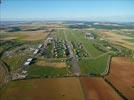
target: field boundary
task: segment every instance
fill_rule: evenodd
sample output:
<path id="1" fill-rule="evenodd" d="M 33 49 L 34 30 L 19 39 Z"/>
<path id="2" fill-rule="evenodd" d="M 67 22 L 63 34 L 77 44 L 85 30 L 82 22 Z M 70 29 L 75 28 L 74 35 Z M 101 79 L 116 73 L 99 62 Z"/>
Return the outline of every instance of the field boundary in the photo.
<path id="1" fill-rule="evenodd" d="M 108 79 L 104 78 L 104 81 L 111 86 L 114 91 L 124 100 L 128 100 L 129 99 L 125 96 L 124 95 L 124 94 L 117 89 Z"/>
<path id="2" fill-rule="evenodd" d="M 104 71 L 104 72 L 101 73 L 102 76 L 105 76 L 109 74 L 110 72 L 110 68 L 112 56 L 110 55 L 109 55 L 106 68 Z"/>

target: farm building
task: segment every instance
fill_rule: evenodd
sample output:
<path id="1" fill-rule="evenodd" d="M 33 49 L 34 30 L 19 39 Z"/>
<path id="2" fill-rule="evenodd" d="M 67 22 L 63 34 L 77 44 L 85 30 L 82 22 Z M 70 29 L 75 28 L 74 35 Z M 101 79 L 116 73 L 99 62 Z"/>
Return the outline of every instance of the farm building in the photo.
<path id="1" fill-rule="evenodd" d="M 86 33 L 86 38 L 93 39 L 94 39 L 94 35 L 91 33 Z"/>

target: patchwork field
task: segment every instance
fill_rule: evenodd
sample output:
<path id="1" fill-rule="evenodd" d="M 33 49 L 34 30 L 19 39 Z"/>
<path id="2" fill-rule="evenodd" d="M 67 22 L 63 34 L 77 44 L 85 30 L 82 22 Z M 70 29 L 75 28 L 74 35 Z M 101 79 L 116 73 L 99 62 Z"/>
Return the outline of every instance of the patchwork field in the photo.
<path id="1" fill-rule="evenodd" d="M 113 84 L 124 96 L 130 100 L 133 100 L 134 98 L 133 94 L 134 92 L 134 77 L 133 79 L 134 73 L 134 62 L 129 60 L 128 58 L 122 57 L 113 57 L 112 60 L 110 68 L 110 72 L 108 76 L 104 77 Z"/>
<path id="2" fill-rule="evenodd" d="M 9 84 L 7 88 L 3 90 L 0 94 L 0 99 L 3 100 L 35 100 L 84 100 L 84 94 L 83 94 L 81 86 L 78 78 L 59 78 L 51 79 L 47 78 L 49 79 L 41 79 L 29 80 L 13 81 L 10 83 Z"/>
<path id="3" fill-rule="evenodd" d="M 134 50 L 134 43 L 133 42 L 129 42 L 132 41 L 134 39 L 134 37 L 131 36 L 129 36 L 129 34 L 127 34 L 128 32 L 126 32 L 126 34 L 123 34 L 123 32 L 120 33 L 118 33 L 118 31 L 102 31 L 99 33 L 104 36 L 105 39 L 105 38 L 116 44 L 118 44 L 128 48 Z M 122 33 L 122 34 L 121 33 Z M 130 35 L 131 35 L 131 34 Z"/>
<path id="4" fill-rule="evenodd" d="M 81 79 L 80 77 L 81 84 L 83 88 L 85 95 L 86 100 L 122 100 L 118 95 L 102 78 L 88 77 L 82 77 Z"/>
<path id="5" fill-rule="evenodd" d="M 3 28 L 1 35 L 0 41 L 2 44 L 0 48 L 0 56 L 5 65 L 9 68 L 12 79 L 17 79 L 19 80 L 9 82 L 7 86 L 8 87 L 0 88 L 0 100 L 49 100 L 121 100 L 120 92 L 124 96 L 129 99 L 134 99 L 133 92 L 134 94 L 134 78 L 133 80 L 134 72 L 134 62 L 130 60 L 126 57 L 133 58 L 133 52 L 134 46 L 133 41 L 134 39 L 133 30 L 121 29 L 118 30 L 111 27 L 110 29 L 90 28 L 82 28 L 76 25 L 78 27 L 65 27 L 64 24 L 51 24 L 47 23 L 42 26 L 38 22 L 32 25 L 30 23 L 30 27 L 26 26 L 19 26 L 15 27 Z M 0 82 L 4 82 L 6 78 L 5 77 L 5 73 L 1 67 L 0 72 Z M 112 56 L 126 56 L 124 57 L 113 57 L 111 63 L 109 62 Z M 109 70 L 109 64 L 111 64 L 110 71 Z"/>

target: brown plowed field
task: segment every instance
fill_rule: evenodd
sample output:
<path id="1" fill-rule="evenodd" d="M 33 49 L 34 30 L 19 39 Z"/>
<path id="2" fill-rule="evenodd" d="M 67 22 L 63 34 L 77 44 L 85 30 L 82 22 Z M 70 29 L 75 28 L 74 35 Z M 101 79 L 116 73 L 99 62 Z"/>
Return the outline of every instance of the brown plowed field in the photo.
<path id="1" fill-rule="evenodd" d="M 1 91 L 2 93 L 0 95 L 0 100 L 84 100 L 84 94 L 83 94 L 79 79 L 77 78 L 55 78 L 51 79 L 50 78 L 46 79 L 33 79 L 29 80 L 13 81 L 10 83 L 9 84 L 7 88 Z"/>
<path id="2" fill-rule="evenodd" d="M 86 100 L 121 100 L 121 99 L 115 91 L 101 78 L 89 77 L 82 77 L 81 79 L 80 77 L 81 84 L 83 88 L 85 94 Z"/>
<path id="3" fill-rule="evenodd" d="M 130 60 L 124 57 L 113 57 L 112 60 L 110 68 L 110 73 L 107 77 L 106 75 L 106 79 L 108 79 L 121 93 L 130 100 L 134 100 L 134 61 L 130 61 Z"/>

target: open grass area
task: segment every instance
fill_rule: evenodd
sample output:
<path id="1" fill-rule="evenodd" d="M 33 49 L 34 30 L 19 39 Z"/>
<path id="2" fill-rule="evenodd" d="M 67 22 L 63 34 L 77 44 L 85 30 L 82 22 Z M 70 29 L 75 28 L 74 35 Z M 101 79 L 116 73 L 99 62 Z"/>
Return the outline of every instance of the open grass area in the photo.
<path id="1" fill-rule="evenodd" d="M 107 66 L 108 62 L 109 55 L 107 54 L 102 56 L 101 56 L 95 59 L 89 59 L 91 58 L 87 59 L 83 59 L 79 60 L 79 63 L 82 74 L 93 74 L 97 75 L 95 74 L 99 75 L 104 72 Z"/>
<path id="2" fill-rule="evenodd" d="M 64 31 L 63 29 L 58 29 L 56 30 L 55 31 L 55 37 L 60 40 L 65 40 Z"/>
<path id="3" fill-rule="evenodd" d="M 28 72 L 28 77 L 38 77 L 53 76 L 67 76 L 67 75 L 69 72 L 69 68 L 67 66 L 66 62 L 62 62 L 56 61 L 51 60 L 39 59 L 36 63 L 31 65 L 30 67 L 29 65 Z"/>
<path id="4" fill-rule="evenodd" d="M 28 77 L 39 77 L 52 76 L 66 76 L 67 74 L 67 69 L 65 68 L 58 68 L 52 67 L 42 66 L 44 67 L 40 66 L 32 65 L 34 66 L 30 66 L 28 70 Z"/>

